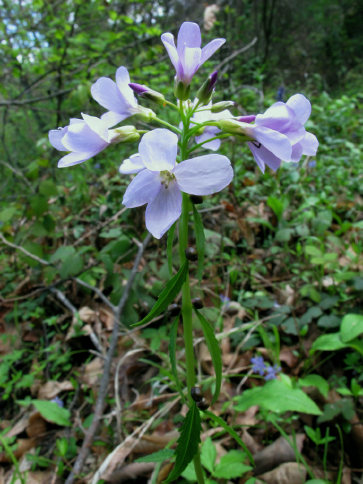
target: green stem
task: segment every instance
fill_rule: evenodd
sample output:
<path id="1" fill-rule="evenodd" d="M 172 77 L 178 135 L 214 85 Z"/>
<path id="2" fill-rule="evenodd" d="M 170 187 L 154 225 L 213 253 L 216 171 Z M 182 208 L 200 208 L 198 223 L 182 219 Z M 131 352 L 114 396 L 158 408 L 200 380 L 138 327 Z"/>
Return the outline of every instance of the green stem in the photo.
<path id="1" fill-rule="evenodd" d="M 177 134 L 181 134 L 181 130 L 178 128 L 174 126 L 163 120 L 156 117 L 152 119 L 166 126 L 171 130 L 177 133 Z"/>
<path id="2" fill-rule="evenodd" d="M 195 367 L 193 341 L 192 308 L 189 280 L 189 273 L 182 288 L 182 311 L 184 335 L 185 350 L 188 399 L 189 405 L 193 404 L 191 393 L 191 389 L 195 384 Z M 189 210 L 189 197 L 187 193 L 182 193 L 182 212 L 179 223 L 179 252 L 181 265 L 186 261 L 185 249 L 188 247 L 188 232 Z M 181 108 L 181 113 L 183 121 L 183 130 L 181 140 L 180 160 L 183 161 L 188 158 L 188 139 L 187 135 L 189 128 L 190 117 L 184 115 L 182 107 Z M 204 484 L 204 477 L 199 452 L 193 459 L 198 484 Z"/>
<path id="3" fill-rule="evenodd" d="M 188 149 L 188 154 L 202 146 L 203 146 L 203 144 L 207 143 L 214 140 L 219 139 L 227 138 L 231 136 L 230 134 L 222 134 L 222 135 L 211 138 L 203 142 L 193 146 L 189 151 Z"/>

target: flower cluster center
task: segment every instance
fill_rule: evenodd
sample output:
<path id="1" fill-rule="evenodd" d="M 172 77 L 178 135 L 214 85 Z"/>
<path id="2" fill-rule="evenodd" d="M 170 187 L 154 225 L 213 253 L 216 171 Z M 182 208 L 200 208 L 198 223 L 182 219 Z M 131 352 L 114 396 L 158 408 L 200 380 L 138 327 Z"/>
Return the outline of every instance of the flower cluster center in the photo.
<path id="1" fill-rule="evenodd" d="M 162 178 L 161 184 L 164 185 L 165 189 L 167 189 L 169 185 L 170 182 L 176 179 L 175 175 L 170 171 L 165 170 L 165 171 L 160 172 L 160 175 Z"/>

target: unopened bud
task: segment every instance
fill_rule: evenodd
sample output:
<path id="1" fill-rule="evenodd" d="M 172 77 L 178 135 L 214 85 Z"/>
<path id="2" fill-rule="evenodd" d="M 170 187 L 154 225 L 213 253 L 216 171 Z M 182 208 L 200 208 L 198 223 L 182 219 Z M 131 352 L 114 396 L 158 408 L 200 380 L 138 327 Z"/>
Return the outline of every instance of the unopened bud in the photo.
<path id="1" fill-rule="evenodd" d="M 108 139 L 109 143 L 115 144 L 120 142 L 125 143 L 129 143 L 137 141 L 141 137 L 134 126 L 124 126 L 117 128 L 108 130 Z"/>
<path id="2" fill-rule="evenodd" d="M 210 405 L 209 404 L 205 398 L 204 397 L 201 401 L 196 404 L 199 409 L 202 410 L 207 410 Z"/>
<path id="3" fill-rule="evenodd" d="M 243 116 L 236 119 L 240 122 L 249 123 L 253 123 L 255 120 L 256 116 L 254 115 L 246 115 L 248 116 Z"/>
<path id="4" fill-rule="evenodd" d="M 202 196 L 194 195 L 190 195 L 190 198 L 192 202 L 196 205 L 197 204 L 202 204 L 203 202 L 204 201 Z"/>
<path id="5" fill-rule="evenodd" d="M 235 102 L 231 101 L 221 101 L 223 102 L 219 102 L 213 105 L 212 104 L 211 111 L 213 113 L 219 113 L 226 109 L 227 109 L 234 106 L 235 104 Z"/>
<path id="6" fill-rule="evenodd" d="M 160 93 L 156 91 L 150 89 L 146 86 L 135 83 L 130 83 L 129 86 L 140 98 L 146 99 L 157 104 L 162 105 L 165 103 L 165 97 Z"/>
<path id="7" fill-rule="evenodd" d="M 174 304 L 169 305 L 167 309 L 167 314 L 171 317 L 175 317 L 179 315 L 182 309 L 180 305 L 174 303 Z"/>
<path id="8" fill-rule="evenodd" d="M 198 387 L 192 387 L 190 392 L 191 394 L 191 396 L 195 402 L 201 402 L 203 399 L 203 394 L 200 388 Z"/>
<path id="9" fill-rule="evenodd" d="M 236 120 L 232 119 L 223 119 L 219 121 L 219 123 L 220 129 L 225 133 L 237 135 L 244 135 L 245 133 L 241 125 L 241 123 Z"/>
<path id="10" fill-rule="evenodd" d="M 185 253 L 186 257 L 188 260 L 193 262 L 198 260 L 198 253 L 196 249 L 192 247 L 187 247 L 189 248 L 185 249 Z"/>
<path id="11" fill-rule="evenodd" d="M 154 118 L 156 118 L 156 114 L 150 109 L 142 107 L 143 106 L 138 106 L 138 112 L 134 114 L 138 117 L 138 118 L 145 122 L 149 122 Z"/>
<path id="12" fill-rule="evenodd" d="M 205 105 L 209 103 L 212 97 L 217 80 L 218 72 L 216 71 L 208 77 L 208 78 L 197 92 L 196 97 L 201 103 Z"/>
<path id="13" fill-rule="evenodd" d="M 190 83 L 189 85 L 185 85 L 182 81 L 178 81 L 176 77 L 175 79 L 174 88 L 174 93 L 177 99 L 181 100 L 179 101 L 184 101 L 189 99 L 190 91 Z"/>
<path id="14" fill-rule="evenodd" d="M 200 136 L 204 133 L 205 127 L 202 127 L 198 129 L 194 134 L 194 136 Z"/>
<path id="15" fill-rule="evenodd" d="M 196 297 L 191 300 L 191 302 L 195 309 L 202 309 L 204 307 L 204 303 L 203 302 L 200 298 Z"/>

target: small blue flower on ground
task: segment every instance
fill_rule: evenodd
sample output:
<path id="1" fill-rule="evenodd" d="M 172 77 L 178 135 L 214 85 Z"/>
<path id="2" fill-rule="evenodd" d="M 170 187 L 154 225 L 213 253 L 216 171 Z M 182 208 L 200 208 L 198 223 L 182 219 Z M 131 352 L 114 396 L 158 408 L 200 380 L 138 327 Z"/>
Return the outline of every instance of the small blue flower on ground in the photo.
<path id="1" fill-rule="evenodd" d="M 57 395 L 54 399 L 50 400 L 52 403 L 56 403 L 59 407 L 63 408 L 64 407 L 64 403 Z"/>
<path id="2" fill-rule="evenodd" d="M 254 373 L 259 373 L 260 376 L 263 376 L 267 368 L 264 362 L 264 360 L 262 356 L 258 356 L 251 358 L 251 360 L 250 361 L 252 365 L 252 369 Z"/>
<path id="3" fill-rule="evenodd" d="M 227 296 L 223 296 L 225 295 L 220 294 L 220 298 L 221 302 L 222 305 L 228 307 L 230 302 L 230 298 Z"/>
<path id="4" fill-rule="evenodd" d="M 266 367 L 266 373 L 265 378 L 264 376 L 265 381 L 276 379 L 277 375 L 281 370 L 281 367 L 278 367 L 276 364 L 272 367 Z"/>
<path id="5" fill-rule="evenodd" d="M 311 160 L 313 161 L 308 162 L 308 166 L 311 168 L 315 168 L 316 166 L 316 160 Z"/>

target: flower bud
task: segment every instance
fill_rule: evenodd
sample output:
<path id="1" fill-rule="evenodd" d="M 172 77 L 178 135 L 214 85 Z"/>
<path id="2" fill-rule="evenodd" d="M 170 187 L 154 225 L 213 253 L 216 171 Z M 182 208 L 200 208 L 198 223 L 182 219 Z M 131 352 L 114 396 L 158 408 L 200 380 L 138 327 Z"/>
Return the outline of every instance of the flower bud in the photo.
<path id="1" fill-rule="evenodd" d="M 176 76 L 175 78 L 174 89 L 174 93 L 177 99 L 181 100 L 179 101 L 184 101 L 189 99 L 190 91 L 190 83 L 189 85 L 185 85 L 182 81 L 177 80 Z"/>
<path id="2" fill-rule="evenodd" d="M 223 119 L 219 121 L 219 123 L 220 129 L 225 133 L 236 135 L 243 135 L 245 134 L 242 126 L 241 123 L 236 120 L 232 119 Z"/>
<path id="3" fill-rule="evenodd" d="M 208 78 L 197 92 L 196 97 L 201 103 L 205 105 L 209 103 L 212 97 L 217 80 L 218 72 L 216 71 L 208 77 Z"/>
<path id="4" fill-rule="evenodd" d="M 193 247 L 187 247 L 189 248 L 185 249 L 185 253 L 186 257 L 188 260 L 193 262 L 198 260 L 198 254 L 197 250 Z"/>
<path id="5" fill-rule="evenodd" d="M 246 115 L 248 116 L 243 116 L 236 119 L 240 122 L 249 123 L 250 123 L 254 122 L 256 117 L 255 115 Z"/>
<path id="6" fill-rule="evenodd" d="M 141 137 L 134 126 L 124 126 L 114 129 L 110 129 L 108 132 L 108 141 L 113 144 L 120 143 L 120 142 L 125 143 L 129 143 L 137 141 Z"/>
<path id="7" fill-rule="evenodd" d="M 167 314 L 171 317 L 175 317 L 179 315 L 182 309 L 180 305 L 173 303 L 175 304 L 170 304 L 167 309 Z"/>
<path id="8" fill-rule="evenodd" d="M 205 398 L 204 398 L 199 402 L 197 403 L 197 407 L 201 410 L 207 410 L 210 405 L 209 404 Z"/>
<path id="9" fill-rule="evenodd" d="M 194 136 L 200 136 L 204 133 L 205 129 L 204 125 L 203 127 L 199 128 L 194 134 Z"/>
<path id="10" fill-rule="evenodd" d="M 191 300 L 191 302 L 195 309 L 202 309 L 204 307 L 204 303 L 203 302 L 200 298 L 196 297 Z"/>
<path id="11" fill-rule="evenodd" d="M 231 101 L 221 101 L 223 102 L 219 102 L 213 105 L 212 104 L 211 111 L 213 113 L 219 113 L 226 109 L 227 109 L 235 105 L 235 102 Z"/>
<path id="12" fill-rule="evenodd" d="M 150 109 L 142 107 L 143 106 L 138 106 L 138 112 L 134 114 L 140 119 L 145 122 L 149 122 L 154 118 L 156 118 L 156 114 Z"/>
<path id="13" fill-rule="evenodd" d="M 146 86 L 135 83 L 130 83 L 129 86 L 140 98 L 146 99 L 157 104 L 162 105 L 165 103 L 165 97 L 160 93 L 156 91 L 150 89 Z"/>
<path id="14" fill-rule="evenodd" d="M 195 402 L 201 402 L 203 399 L 203 394 L 200 388 L 198 387 L 192 387 L 191 390 L 191 396 Z"/>
<path id="15" fill-rule="evenodd" d="M 190 195 L 190 199 L 195 205 L 198 204 L 202 204 L 203 202 L 204 201 L 202 196 L 194 195 Z"/>

